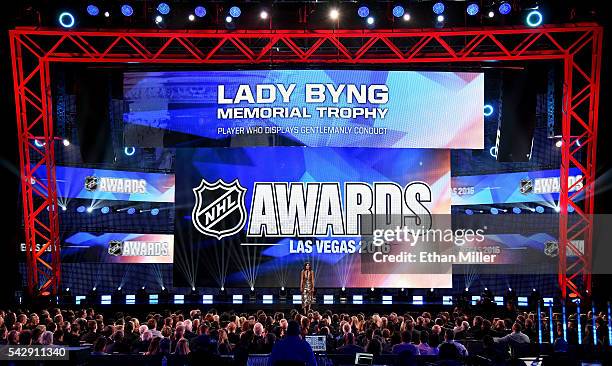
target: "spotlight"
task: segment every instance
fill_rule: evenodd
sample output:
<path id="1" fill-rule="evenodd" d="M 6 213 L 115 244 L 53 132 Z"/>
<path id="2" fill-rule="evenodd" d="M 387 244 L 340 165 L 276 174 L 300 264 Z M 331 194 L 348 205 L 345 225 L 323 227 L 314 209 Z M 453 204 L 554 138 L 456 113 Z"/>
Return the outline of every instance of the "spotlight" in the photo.
<path id="1" fill-rule="evenodd" d="M 127 212 L 130 216 L 131 215 L 135 214 L 136 211 L 135 208 L 131 207 L 127 210 Z"/>
<path id="2" fill-rule="evenodd" d="M 228 15 L 225 19 L 226 23 L 231 23 L 233 19 L 232 17 Z"/>
<path id="3" fill-rule="evenodd" d="M 572 205 L 568 205 L 568 213 L 573 213 L 575 210 L 573 206 Z"/>
<path id="4" fill-rule="evenodd" d="M 393 16 L 398 18 L 404 16 L 405 12 L 405 11 L 404 7 L 400 5 L 396 5 L 392 10 L 392 12 Z"/>
<path id="5" fill-rule="evenodd" d="M 479 5 L 476 3 L 472 3 L 468 5 L 466 9 L 467 14 L 471 16 L 474 16 L 478 14 L 480 9 L 479 10 Z"/>
<path id="6" fill-rule="evenodd" d="M 260 19 L 264 20 L 269 18 L 269 13 L 267 11 L 263 10 L 260 13 Z"/>
<path id="7" fill-rule="evenodd" d="M 110 13 L 107 11 L 104 12 L 104 17 L 108 18 L 109 16 L 110 18 Z"/>
<path id="8" fill-rule="evenodd" d="M 357 12 L 359 17 L 364 18 L 365 18 L 369 15 L 370 11 L 368 7 L 366 6 L 363 6 L 359 7 Z"/>
<path id="9" fill-rule="evenodd" d="M 337 20 L 339 18 L 339 14 L 340 15 L 338 10 L 334 8 L 330 11 L 329 15 L 332 20 Z"/>
<path id="10" fill-rule="evenodd" d="M 45 143 L 41 142 L 37 139 L 36 140 L 35 138 L 34 143 L 37 147 L 41 148 L 45 146 Z"/>
<path id="11" fill-rule="evenodd" d="M 98 16 L 99 14 L 99 8 L 95 5 L 91 4 L 87 6 L 87 13 L 92 16 Z"/>
<path id="12" fill-rule="evenodd" d="M 75 19 L 73 15 L 71 13 L 67 12 L 63 12 L 58 16 L 58 21 L 61 26 L 65 28 L 72 28 L 75 24 Z"/>
<path id="13" fill-rule="evenodd" d="M 86 207 L 84 206 L 78 206 L 77 208 L 77 212 L 80 213 L 82 213 L 86 211 Z"/>
<path id="14" fill-rule="evenodd" d="M 124 154 L 127 156 L 133 156 L 135 153 L 135 147 L 125 147 L 124 150 Z M 156 16 L 155 21 L 158 24 L 162 22 L 163 20 L 163 19 L 160 15 Z"/>
<path id="15" fill-rule="evenodd" d="M 409 21 L 411 18 L 410 14 L 406 12 L 405 14 L 404 12 L 403 19 L 405 21 Z"/>
<path id="16" fill-rule="evenodd" d="M 542 14 L 537 10 L 533 10 L 527 14 L 526 18 L 526 22 L 528 26 L 532 27 L 536 27 L 542 24 L 543 18 Z"/>
<path id="17" fill-rule="evenodd" d="M 438 15 L 436 19 L 438 23 L 440 23 L 444 22 L 445 18 L 443 15 Z"/>
<path id="18" fill-rule="evenodd" d="M 369 16 L 366 20 L 366 23 L 369 25 L 373 25 L 374 23 L 374 18 L 370 16 L 370 18 Z"/>
<path id="19" fill-rule="evenodd" d="M 499 13 L 503 15 L 506 15 L 510 13 L 512 9 L 511 4 L 505 1 L 501 3 L 498 9 Z"/>
<path id="20" fill-rule="evenodd" d="M 154 19 L 156 24 L 159 24 L 163 22 L 163 17 L 161 15 L 157 15 Z M 132 154 L 131 155 L 126 152 L 131 148 L 127 147 L 124 149 L 125 154 L 129 156 L 133 155 L 133 151 Z M 134 149 L 133 146 L 131 149 Z M 132 151 L 134 150 L 130 150 Z"/>
<path id="21" fill-rule="evenodd" d="M 110 208 L 107 206 L 103 207 L 102 206 L 101 213 L 104 214 L 108 214 L 110 212 Z"/>
<path id="22" fill-rule="evenodd" d="M 65 206 L 60 206 L 62 210 L 63 211 L 67 211 L 67 207 Z"/>
<path id="23" fill-rule="evenodd" d="M 157 7 L 157 11 L 161 14 L 165 15 L 169 14 L 170 10 L 170 6 L 166 3 L 163 2 L 159 3 Z"/>
<path id="24" fill-rule="evenodd" d="M 494 11 L 489 11 L 488 13 L 488 17 L 491 18 L 493 18 L 495 14 Z"/>
<path id="25" fill-rule="evenodd" d="M 159 209 L 157 208 L 153 208 L 150 212 L 152 216 L 157 216 L 159 213 Z"/>
<path id="26" fill-rule="evenodd" d="M 544 213 L 544 208 L 542 206 L 538 206 L 535 208 L 535 212 L 540 213 L 538 214 Z"/>
<path id="27" fill-rule="evenodd" d="M 126 4 L 121 6 L 121 12 L 124 16 L 129 17 L 133 15 L 134 11 L 131 5 Z"/>
<path id="28" fill-rule="evenodd" d="M 494 109 L 492 105 L 486 104 L 485 106 L 484 104 L 483 113 L 485 117 L 487 117 L 492 115 L 494 111 Z"/>
<path id="29" fill-rule="evenodd" d="M 560 211 L 560 206 L 555 206 L 554 209 L 555 212 L 559 213 Z"/>
<path id="30" fill-rule="evenodd" d="M 563 144 L 562 140 L 558 140 L 555 142 L 555 146 L 558 148 L 562 147 L 562 142 Z"/>
<path id="31" fill-rule="evenodd" d="M 70 141 L 67 139 L 63 139 L 63 141 L 62 142 L 65 147 L 66 147 L 70 146 Z"/>
<path id="32" fill-rule="evenodd" d="M 86 213 L 92 213 L 94 209 L 92 208 L 94 207 L 89 206 L 91 207 L 87 207 L 86 211 L 88 212 Z"/>
<path id="33" fill-rule="evenodd" d="M 490 213 L 494 215 L 496 215 L 500 212 L 499 211 L 497 208 L 493 207 L 490 209 Z"/>
<path id="34" fill-rule="evenodd" d="M 445 7 L 444 3 L 441 2 L 437 2 L 433 5 L 432 9 L 435 14 L 439 15 L 445 12 Z"/>
<path id="35" fill-rule="evenodd" d="M 199 17 L 200 18 L 204 17 L 207 13 L 206 8 L 202 6 L 197 6 L 196 8 L 195 6 L 194 12 L 195 16 Z"/>
<path id="36" fill-rule="evenodd" d="M 518 214 L 522 213 L 521 212 L 521 208 L 517 207 L 514 207 L 513 209 L 513 213 Z"/>
<path id="37" fill-rule="evenodd" d="M 189 21 L 193 21 L 195 20 L 195 16 L 193 14 L 189 14 L 188 19 Z"/>
<path id="38" fill-rule="evenodd" d="M 234 18 L 240 17 L 241 13 L 241 9 L 237 6 L 232 6 L 229 10 L 229 15 L 233 17 Z"/>
<path id="39" fill-rule="evenodd" d="M 470 215 L 470 216 L 474 214 L 473 210 L 469 209 L 466 209 L 465 212 L 466 215 Z"/>

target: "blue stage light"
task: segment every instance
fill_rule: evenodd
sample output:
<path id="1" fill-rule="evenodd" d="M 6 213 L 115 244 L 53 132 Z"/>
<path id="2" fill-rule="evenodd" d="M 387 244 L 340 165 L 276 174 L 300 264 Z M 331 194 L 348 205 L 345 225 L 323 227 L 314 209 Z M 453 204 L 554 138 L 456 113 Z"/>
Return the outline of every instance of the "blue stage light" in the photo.
<path id="1" fill-rule="evenodd" d="M 475 3 L 472 3 L 467 6 L 466 11 L 468 15 L 473 16 L 478 14 L 480 9 L 479 10 L 479 5 Z"/>
<path id="2" fill-rule="evenodd" d="M 86 213 L 92 213 L 94 210 L 94 208 L 90 206 L 91 207 L 87 207 L 86 211 L 88 212 Z"/>
<path id="3" fill-rule="evenodd" d="M 124 16 L 129 17 L 133 15 L 134 11 L 131 5 L 126 4 L 121 6 L 121 12 Z"/>
<path id="4" fill-rule="evenodd" d="M 99 14 L 99 8 L 95 5 L 91 4 L 87 6 L 87 13 L 92 16 L 98 16 Z"/>
<path id="5" fill-rule="evenodd" d="M 135 153 L 135 147 L 125 147 L 124 150 L 124 154 L 127 156 L 133 156 Z"/>
<path id="6" fill-rule="evenodd" d="M 78 206 L 77 208 L 77 212 L 82 213 L 86 211 L 86 207 L 84 206 Z"/>
<path id="7" fill-rule="evenodd" d="M 110 212 L 110 208 L 107 206 L 101 208 L 101 213 L 104 214 L 108 214 Z"/>
<path id="8" fill-rule="evenodd" d="M 233 6 L 229 9 L 229 13 L 231 17 L 236 18 L 240 16 L 241 14 L 241 9 L 237 6 Z"/>
<path id="9" fill-rule="evenodd" d="M 513 209 L 513 213 L 518 214 L 520 214 L 522 212 L 521 208 L 517 207 L 514 207 Z"/>
<path id="10" fill-rule="evenodd" d="M 435 14 L 440 15 L 445 11 L 445 7 L 444 3 L 440 2 L 438 2 L 433 5 L 432 9 Z"/>
<path id="11" fill-rule="evenodd" d="M 205 7 L 201 6 L 198 6 L 194 9 L 194 13 L 197 17 L 201 18 L 205 16 L 206 16 L 207 12 Z"/>
<path id="12" fill-rule="evenodd" d="M 541 206 L 537 206 L 535 209 L 536 212 L 540 214 L 543 213 L 544 213 L 544 208 Z"/>
<path id="13" fill-rule="evenodd" d="M 371 16 L 366 19 L 366 22 L 368 26 L 373 26 L 375 21 L 375 19 Z"/>
<path id="14" fill-rule="evenodd" d="M 499 211 L 497 208 L 493 207 L 490 209 L 490 213 L 494 215 L 496 215 L 500 212 Z"/>
<path id="15" fill-rule="evenodd" d="M 135 214 L 136 210 L 135 208 L 131 207 L 127 210 L 127 212 L 130 216 L 131 215 Z"/>
<path id="16" fill-rule="evenodd" d="M 567 212 L 569 213 L 573 213 L 575 210 L 573 206 L 572 205 L 568 205 L 568 209 Z"/>
<path id="17" fill-rule="evenodd" d="M 158 4 L 157 11 L 161 14 L 165 15 L 169 14 L 170 10 L 170 6 L 166 3 L 162 2 Z"/>
<path id="18" fill-rule="evenodd" d="M 41 148 L 45 146 L 45 143 L 41 142 L 37 139 L 35 139 L 34 143 L 37 147 Z"/>
<path id="19" fill-rule="evenodd" d="M 159 213 L 159 209 L 157 208 L 153 208 L 150 213 L 152 214 L 150 215 L 157 216 Z"/>
<path id="20" fill-rule="evenodd" d="M 403 6 L 399 5 L 396 5 L 392 10 L 392 12 L 393 16 L 398 18 L 403 16 L 405 14 L 405 10 Z"/>
<path id="21" fill-rule="evenodd" d="M 359 17 L 364 18 L 368 16 L 370 12 L 368 7 L 366 6 L 362 6 L 360 7 L 359 7 L 357 12 Z"/>
<path id="22" fill-rule="evenodd" d="M 465 212 L 466 215 L 473 215 L 474 211 L 473 213 L 473 210 L 469 209 L 466 209 Z"/>
<path id="23" fill-rule="evenodd" d="M 510 13 L 512 9 L 511 5 L 507 2 L 502 2 L 499 7 L 498 10 L 500 14 L 505 15 L 506 15 Z"/>
<path id="24" fill-rule="evenodd" d="M 58 20 L 60 25 L 65 28 L 72 28 L 75 24 L 75 19 L 73 15 L 71 13 L 67 12 L 63 12 L 59 15 Z"/>
<path id="25" fill-rule="evenodd" d="M 487 103 L 484 107 L 483 112 L 485 117 L 491 116 L 493 114 L 494 110 L 493 106 L 488 104 Z"/>
<path id="26" fill-rule="evenodd" d="M 532 10 L 534 11 L 529 12 L 526 17 L 526 22 L 528 26 L 532 27 L 536 27 L 542 24 L 543 18 L 542 14 L 538 11 L 536 10 Z"/>

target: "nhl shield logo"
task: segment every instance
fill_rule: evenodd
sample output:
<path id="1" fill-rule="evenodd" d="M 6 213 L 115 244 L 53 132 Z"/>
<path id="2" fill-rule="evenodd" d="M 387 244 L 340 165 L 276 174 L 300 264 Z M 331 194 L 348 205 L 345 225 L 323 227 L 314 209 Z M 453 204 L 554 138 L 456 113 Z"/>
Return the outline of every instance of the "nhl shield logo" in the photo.
<path id="1" fill-rule="evenodd" d="M 203 234 L 211 236 L 219 239 L 236 234 L 243 228 L 246 221 L 246 210 L 244 201 L 246 189 L 242 187 L 237 179 L 230 183 L 226 183 L 220 179 L 211 184 L 202 178 L 200 185 L 193 189 L 195 196 L 195 203 L 192 213 L 192 223 L 197 230 Z"/>
<path id="2" fill-rule="evenodd" d="M 122 254 L 122 242 L 117 240 L 111 240 L 108 245 L 108 251 L 109 255 L 116 256 L 121 256 Z"/>
<path id="3" fill-rule="evenodd" d="M 521 179 L 520 184 L 520 192 L 525 195 L 531 193 L 533 190 L 533 182 L 532 180 L 528 178 L 523 178 L 525 179 Z"/>
<path id="4" fill-rule="evenodd" d="M 85 189 L 88 191 L 96 191 L 98 187 L 98 178 L 95 176 L 86 176 L 84 184 Z"/>

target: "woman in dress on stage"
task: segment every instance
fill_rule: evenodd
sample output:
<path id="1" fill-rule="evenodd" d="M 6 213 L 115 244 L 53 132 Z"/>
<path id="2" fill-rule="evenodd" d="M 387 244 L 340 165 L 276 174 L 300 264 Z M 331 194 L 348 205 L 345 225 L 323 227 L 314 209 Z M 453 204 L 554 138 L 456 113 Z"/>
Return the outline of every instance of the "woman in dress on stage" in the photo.
<path id="1" fill-rule="evenodd" d="M 309 262 L 306 262 L 301 273 L 301 280 L 300 285 L 302 297 L 301 296 L 304 314 L 307 314 L 310 310 L 314 297 L 314 274 L 312 270 Z"/>

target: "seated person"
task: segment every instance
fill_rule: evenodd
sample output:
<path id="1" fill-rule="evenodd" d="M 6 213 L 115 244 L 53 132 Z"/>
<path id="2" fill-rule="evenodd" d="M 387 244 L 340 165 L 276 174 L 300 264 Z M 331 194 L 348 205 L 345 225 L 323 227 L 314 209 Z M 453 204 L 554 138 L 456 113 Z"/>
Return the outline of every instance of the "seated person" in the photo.
<path id="1" fill-rule="evenodd" d="M 344 335 L 344 346 L 337 348 L 337 353 L 342 354 L 354 355 L 357 353 L 362 353 L 364 352 L 364 348 L 355 344 L 355 338 L 353 333 L 349 332 Z"/>
<path id="2" fill-rule="evenodd" d="M 405 353 L 409 353 L 413 355 L 419 355 L 420 353 L 418 347 L 411 343 L 412 332 L 406 330 L 401 333 L 401 337 L 402 343 L 395 345 L 392 350 L 392 353 L 396 354 Z"/>
<path id="3" fill-rule="evenodd" d="M 269 358 L 268 366 L 274 366 L 278 363 L 284 361 L 302 362 L 309 366 L 317 366 L 317 363 L 311 347 L 307 342 L 300 337 L 300 327 L 298 323 L 292 320 L 288 323 L 286 337 L 280 340 L 275 343 Z"/>

